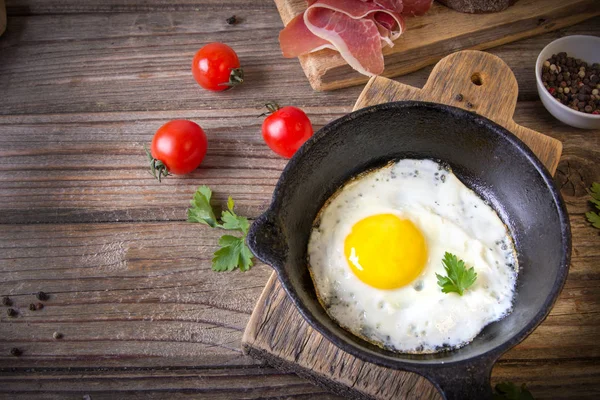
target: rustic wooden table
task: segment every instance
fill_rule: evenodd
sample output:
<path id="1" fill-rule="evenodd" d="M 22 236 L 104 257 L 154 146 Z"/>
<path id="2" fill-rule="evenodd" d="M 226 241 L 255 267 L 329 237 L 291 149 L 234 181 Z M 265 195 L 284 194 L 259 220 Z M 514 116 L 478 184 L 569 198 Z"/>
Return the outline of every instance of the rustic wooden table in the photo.
<path id="1" fill-rule="evenodd" d="M 350 111 L 362 87 L 356 87 L 328 93 L 313 93 L 296 60 L 281 58 L 276 35 L 283 25 L 272 1 L 195 0 L 163 1 L 7 0 L 8 29 L 0 39 L 0 276 L 0 295 L 9 295 L 19 315 L 10 319 L 4 306 L 0 318 L 0 397 L 14 399 L 273 398 L 333 399 L 337 397 L 291 374 L 285 374 L 242 355 L 240 347 L 241 334 L 271 270 L 261 263 L 247 273 L 214 273 L 209 269 L 219 232 L 185 221 L 187 204 L 200 184 L 211 186 L 219 203 L 230 194 L 236 199 L 240 214 L 256 217 L 266 208 L 278 177 L 286 162 L 263 145 L 258 115 L 265 99 L 304 107 L 317 128 Z M 537 398 L 599 398 L 600 390 L 600 233 L 586 222 L 583 213 L 590 209 L 586 188 L 600 179 L 600 131 L 582 131 L 565 126 L 548 114 L 537 97 L 533 68 L 538 52 L 552 39 L 567 34 L 600 34 L 600 19 L 596 18 L 570 28 L 491 49 L 512 68 L 521 86 L 515 122 L 562 140 L 565 150 L 555 179 L 567 203 L 573 230 L 573 259 L 568 281 L 551 315 L 537 331 L 496 365 L 492 379 L 526 382 Z M 172 177 L 159 184 L 148 174 L 143 147 L 162 123 L 175 118 L 193 119 L 205 128 L 211 146 L 202 167 L 186 177 Z M 211 41 L 226 41 L 238 52 L 248 81 L 236 90 L 215 94 L 199 89 L 189 72 L 192 55 L 201 45 Z M 432 67 L 398 79 L 422 87 Z M 51 295 L 42 310 L 28 310 L 40 289 Z M 224 19 L 235 13 L 242 21 L 230 27 Z M 10 354 L 15 347 L 23 351 L 19 358 Z M 54 331 L 63 334 L 63 339 L 53 339 Z"/>

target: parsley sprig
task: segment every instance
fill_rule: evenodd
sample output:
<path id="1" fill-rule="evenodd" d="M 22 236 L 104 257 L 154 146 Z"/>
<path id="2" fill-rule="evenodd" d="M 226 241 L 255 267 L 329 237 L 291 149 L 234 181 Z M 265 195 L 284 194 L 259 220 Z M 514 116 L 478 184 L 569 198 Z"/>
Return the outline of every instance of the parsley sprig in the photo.
<path id="1" fill-rule="evenodd" d="M 245 239 L 250 225 L 247 218 L 239 216 L 234 212 L 234 201 L 230 195 L 227 204 L 227 210 L 223 210 L 221 216 L 221 221 L 218 220 L 210 203 L 212 192 L 210 188 L 204 185 L 196 191 L 191 202 L 191 206 L 188 210 L 188 222 L 202 223 L 214 228 L 218 228 L 241 232 L 243 236 L 224 235 L 220 238 L 218 243 L 220 247 L 214 254 L 212 261 L 212 270 L 217 271 L 231 271 L 237 268 L 243 271 L 249 270 L 253 265 L 253 256 L 249 249 L 245 243 Z"/>
<path id="2" fill-rule="evenodd" d="M 590 193 L 592 197 L 591 202 L 595 205 L 596 209 L 600 211 L 600 183 L 594 182 L 590 190 Z M 587 220 L 591 223 L 593 227 L 600 229 L 600 216 L 598 212 L 591 211 L 586 213 Z"/>
<path id="3" fill-rule="evenodd" d="M 477 277 L 477 275 L 472 266 L 470 269 L 466 269 L 464 261 L 458 259 L 456 255 L 446 252 L 442 261 L 446 272 L 447 277 L 436 273 L 436 276 L 438 280 L 438 284 L 442 289 L 442 293 L 448 293 L 455 292 L 462 296 L 465 290 L 472 286 Z"/>
<path id="4" fill-rule="evenodd" d="M 495 392 L 493 396 L 493 400 L 535 400 L 530 391 L 526 389 L 526 385 L 523 383 L 520 387 L 511 382 L 502 382 L 495 385 Z"/>

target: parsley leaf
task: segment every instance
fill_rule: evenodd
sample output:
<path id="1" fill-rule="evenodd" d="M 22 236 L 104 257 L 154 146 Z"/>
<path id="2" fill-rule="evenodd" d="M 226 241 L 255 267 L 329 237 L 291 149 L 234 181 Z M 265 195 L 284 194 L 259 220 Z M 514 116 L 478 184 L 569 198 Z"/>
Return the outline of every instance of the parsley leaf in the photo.
<path id="1" fill-rule="evenodd" d="M 245 234 L 247 234 L 249 227 L 249 223 L 247 218 L 237 216 L 233 210 L 234 204 L 233 199 L 229 195 L 228 202 L 228 210 L 222 212 L 221 218 L 223 222 L 221 228 L 229 230 L 239 230 Z"/>
<path id="2" fill-rule="evenodd" d="M 462 296 L 466 289 L 473 285 L 477 277 L 473 267 L 467 270 L 464 261 L 460 260 L 454 255 L 448 252 L 446 252 L 442 261 L 444 265 L 447 277 L 436 273 L 436 276 L 438 280 L 438 284 L 442 289 L 442 293 L 448 293 L 455 292 Z"/>
<path id="3" fill-rule="evenodd" d="M 234 200 L 229 196 L 227 204 L 227 210 L 223 210 L 221 216 L 221 223 L 219 223 L 210 204 L 212 192 L 207 186 L 200 186 L 191 202 L 191 207 L 188 211 L 188 222 L 194 222 L 206 224 L 214 228 L 237 231 L 241 232 L 244 235 L 240 237 L 229 235 L 224 235 L 220 238 L 218 243 L 220 247 L 213 255 L 212 264 L 212 270 L 217 271 L 231 271 L 238 268 L 242 271 L 248 271 L 253 265 L 253 256 L 249 249 L 245 243 L 245 239 L 249 229 L 250 224 L 247 218 L 239 216 L 234 212 Z"/>
<path id="4" fill-rule="evenodd" d="M 592 197 L 591 201 L 595 206 L 597 210 L 600 210 L 600 183 L 594 182 L 590 190 L 590 193 Z M 591 223 L 593 227 L 600 229 L 600 216 L 598 212 L 591 211 L 586 213 L 587 220 Z"/>
<path id="5" fill-rule="evenodd" d="M 495 392 L 493 396 L 493 400 L 534 400 L 534 398 L 530 392 L 526 388 L 524 383 L 520 388 L 511 382 L 500 382 L 495 387 Z"/>
<path id="6" fill-rule="evenodd" d="M 203 184 L 196 192 L 191 202 L 190 201 L 192 207 L 188 209 L 188 222 L 196 222 L 208 225 L 214 228 L 217 226 L 217 220 L 210 203 L 212 193 L 211 189 L 204 185 Z"/>
<path id="7" fill-rule="evenodd" d="M 219 240 L 220 249 L 215 252 L 212 261 L 212 269 L 219 272 L 226 271 L 231 271 L 237 268 L 243 271 L 248 271 L 253 264 L 252 256 L 244 241 L 245 237 L 237 237 L 229 235 L 224 235 Z"/>

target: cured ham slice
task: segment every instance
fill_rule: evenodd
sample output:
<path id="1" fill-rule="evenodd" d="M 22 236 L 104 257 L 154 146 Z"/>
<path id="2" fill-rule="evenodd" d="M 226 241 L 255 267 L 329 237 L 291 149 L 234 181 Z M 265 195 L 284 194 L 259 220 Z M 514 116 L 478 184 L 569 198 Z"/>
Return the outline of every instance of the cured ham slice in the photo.
<path id="1" fill-rule="evenodd" d="M 308 0 L 308 8 L 304 13 L 295 17 L 281 32 L 279 38 L 284 57 L 290 58 L 327 48 L 337 50 L 352 67 L 361 73 L 369 76 L 382 74 L 384 68 L 382 47 L 393 46 L 393 42 L 404 32 L 404 21 L 401 14 L 417 15 L 426 12 L 433 0 Z"/>
<path id="2" fill-rule="evenodd" d="M 417 16 L 425 14 L 430 8 L 434 0 L 403 0 L 404 9 L 403 10 L 403 15 L 413 15 Z"/>

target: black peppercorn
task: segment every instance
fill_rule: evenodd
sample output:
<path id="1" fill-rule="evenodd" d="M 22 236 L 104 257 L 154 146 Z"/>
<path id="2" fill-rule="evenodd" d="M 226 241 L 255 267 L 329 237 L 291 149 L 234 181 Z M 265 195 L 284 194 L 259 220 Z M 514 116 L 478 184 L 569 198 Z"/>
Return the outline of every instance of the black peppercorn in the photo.
<path id="1" fill-rule="evenodd" d="M 12 301 L 8 296 L 4 296 L 2 299 L 2 305 L 5 306 L 10 306 L 12 305 Z"/>
<path id="2" fill-rule="evenodd" d="M 456 101 L 462 102 L 464 98 L 462 94 L 461 95 L 460 93 L 456 95 L 455 98 Z"/>
<path id="3" fill-rule="evenodd" d="M 12 347 L 10 351 L 10 355 L 18 357 L 19 356 L 22 354 L 22 351 L 19 349 L 15 347 Z"/>
<path id="4" fill-rule="evenodd" d="M 36 295 L 37 299 L 41 301 L 45 301 L 49 299 L 49 295 L 42 291 L 39 291 Z"/>
<path id="5" fill-rule="evenodd" d="M 226 23 L 230 25 L 233 25 L 237 23 L 238 21 L 235 15 L 232 16 L 226 19 Z"/>
<path id="6" fill-rule="evenodd" d="M 36 305 L 32 303 L 29 305 L 29 309 L 32 311 L 35 311 L 36 309 Z"/>
<path id="7" fill-rule="evenodd" d="M 18 315 L 17 311 L 12 308 L 8 308 L 7 311 L 7 315 L 10 317 L 16 317 Z"/>

